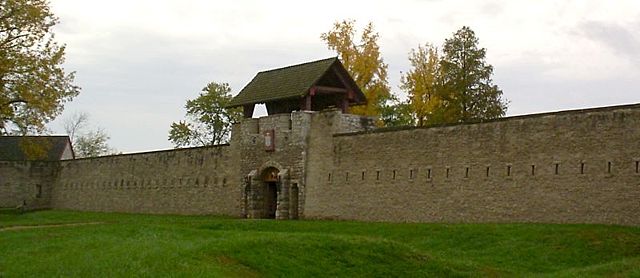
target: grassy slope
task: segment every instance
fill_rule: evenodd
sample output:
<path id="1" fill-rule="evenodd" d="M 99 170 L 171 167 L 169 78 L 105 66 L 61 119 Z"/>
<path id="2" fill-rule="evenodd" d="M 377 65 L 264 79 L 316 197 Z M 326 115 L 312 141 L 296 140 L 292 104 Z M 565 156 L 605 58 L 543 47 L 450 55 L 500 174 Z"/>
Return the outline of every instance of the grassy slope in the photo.
<path id="1" fill-rule="evenodd" d="M 240 277 L 263 276 L 510 276 L 516 275 L 583 276 L 617 275 L 624 276 L 640 276 L 640 227 L 627 227 L 596 225 L 490 224 L 405 224 L 311 221 L 236 220 L 202 216 L 163 216 L 50 211 L 21 214 L 0 213 L 0 227 L 100 221 L 106 224 L 66 227 L 42 228 L 6 231 L 0 231 L 0 276 L 132 276 L 235 276 Z"/>

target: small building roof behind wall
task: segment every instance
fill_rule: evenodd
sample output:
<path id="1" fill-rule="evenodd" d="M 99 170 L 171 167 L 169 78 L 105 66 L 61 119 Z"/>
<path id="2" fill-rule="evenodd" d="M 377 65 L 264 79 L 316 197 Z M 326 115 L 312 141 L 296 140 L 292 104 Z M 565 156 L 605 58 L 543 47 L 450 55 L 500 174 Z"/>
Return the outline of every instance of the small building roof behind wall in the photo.
<path id="1" fill-rule="evenodd" d="M 351 105 L 362 104 L 366 103 L 366 98 L 337 57 L 330 58 L 271 70 L 259 72 L 229 103 L 228 107 L 235 107 L 260 103 L 265 103 L 288 99 L 300 99 L 309 94 L 311 88 L 330 76 L 335 76 L 346 89 L 353 91 L 353 99 L 349 101 Z"/>
<path id="2" fill-rule="evenodd" d="M 32 160 L 47 161 L 55 161 L 65 159 L 73 159 L 74 157 L 69 137 L 67 136 L 0 136 L 0 161 L 28 161 Z"/>

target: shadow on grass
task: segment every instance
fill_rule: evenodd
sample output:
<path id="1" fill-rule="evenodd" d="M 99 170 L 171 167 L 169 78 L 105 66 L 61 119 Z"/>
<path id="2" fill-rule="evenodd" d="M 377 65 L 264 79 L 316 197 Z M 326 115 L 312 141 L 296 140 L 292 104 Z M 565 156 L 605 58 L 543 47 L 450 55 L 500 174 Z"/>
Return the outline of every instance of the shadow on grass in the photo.
<path id="1" fill-rule="evenodd" d="M 23 213 L 24 212 L 15 208 L 0 208 L 0 214 L 7 215 L 18 215 Z"/>

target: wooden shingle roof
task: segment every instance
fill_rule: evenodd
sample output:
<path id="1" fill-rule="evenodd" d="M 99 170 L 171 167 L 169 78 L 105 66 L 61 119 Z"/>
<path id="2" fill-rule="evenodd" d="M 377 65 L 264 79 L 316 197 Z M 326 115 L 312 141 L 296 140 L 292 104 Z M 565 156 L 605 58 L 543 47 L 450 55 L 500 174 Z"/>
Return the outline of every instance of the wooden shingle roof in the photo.
<path id="1" fill-rule="evenodd" d="M 61 160 L 66 149 L 71 147 L 69 136 L 0 136 L 0 161 L 22 161 L 31 160 L 54 161 Z M 35 153 L 38 157 L 32 157 Z M 34 154 L 30 154 L 30 151 L 35 152 Z"/>
<path id="2" fill-rule="evenodd" d="M 286 67 L 259 72 L 231 101 L 227 107 L 236 107 L 249 104 L 264 103 L 278 100 L 304 97 L 308 93 L 310 88 L 315 85 L 324 76 L 332 70 L 340 71 L 348 80 L 350 86 L 354 88 L 356 95 L 363 100 L 364 96 L 337 57 L 332 58 L 324 59 Z"/>

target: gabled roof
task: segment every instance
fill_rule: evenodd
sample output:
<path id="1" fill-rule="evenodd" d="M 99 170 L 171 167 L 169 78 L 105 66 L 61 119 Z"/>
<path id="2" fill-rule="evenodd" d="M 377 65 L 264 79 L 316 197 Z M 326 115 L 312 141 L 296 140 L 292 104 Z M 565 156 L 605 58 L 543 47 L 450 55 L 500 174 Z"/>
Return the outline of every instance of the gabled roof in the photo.
<path id="1" fill-rule="evenodd" d="M 66 148 L 71 148 L 71 143 L 68 136 L 0 136 L 0 161 L 22 161 L 31 160 L 54 161 L 61 160 Z"/>
<path id="2" fill-rule="evenodd" d="M 283 99 L 300 98 L 309 93 L 309 89 L 316 84 L 319 80 L 333 69 L 346 79 L 349 87 L 353 88 L 355 94 L 360 103 L 366 101 L 364 95 L 353 80 L 337 57 L 324 59 L 286 67 L 260 72 L 229 102 L 228 107 L 235 107 L 249 104 L 262 103 Z"/>

